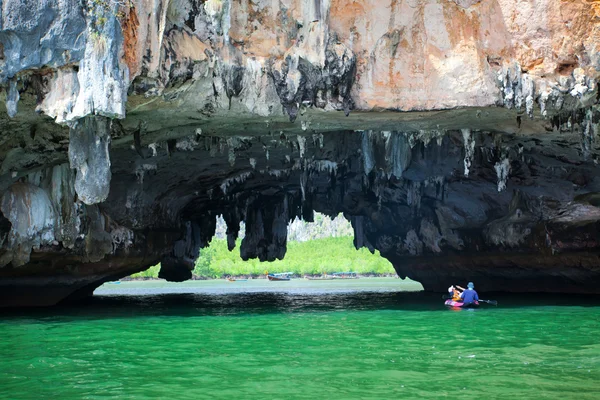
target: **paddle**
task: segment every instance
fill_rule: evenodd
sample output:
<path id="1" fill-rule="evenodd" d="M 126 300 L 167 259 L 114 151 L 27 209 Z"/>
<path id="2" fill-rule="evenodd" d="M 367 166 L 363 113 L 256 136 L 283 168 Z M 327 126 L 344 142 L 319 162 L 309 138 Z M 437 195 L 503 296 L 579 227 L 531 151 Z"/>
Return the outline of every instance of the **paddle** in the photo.
<path id="1" fill-rule="evenodd" d="M 494 300 L 483 300 L 481 299 L 477 301 L 482 302 L 489 304 L 497 306 L 498 302 Z"/>

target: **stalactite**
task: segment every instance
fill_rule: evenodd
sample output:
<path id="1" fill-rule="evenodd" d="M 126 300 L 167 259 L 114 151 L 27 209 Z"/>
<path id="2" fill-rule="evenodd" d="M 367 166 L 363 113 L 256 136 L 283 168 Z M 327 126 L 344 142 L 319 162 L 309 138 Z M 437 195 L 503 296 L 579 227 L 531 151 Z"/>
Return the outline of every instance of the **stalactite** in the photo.
<path id="1" fill-rule="evenodd" d="M 252 176 L 253 172 L 249 171 L 240 174 L 234 177 L 225 179 L 221 184 L 220 187 L 223 194 L 226 195 L 229 187 L 235 185 L 244 183 L 248 178 Z"/>
<path id="2" fill-rule="evenodd" d="M 373 169 L 375 165 L 374 158 L 372 140 L 372 131 L 362 131 L 361 134 L 361 145 L 363 164 L 363 171 L 365 175 L 368 175 Z"/>
<path id="3" fill-rule="evenodd" d="M 297 137 L 298 146 L 299 150 L 300 158 L 304 158 L 304 155 L 306 151 L 306 137 L 299 135 Z"/>
<path id="4" fill-rule="evenodd" d="M 276 259 L 283 259 L 287 248 L 287 225 L 290 218 L 289 201 L 287 196 L 268 199 L 270 206 L 264 207 L 266 198 L 259 198 L 249 202 L 246 211 L 246 233 L 240 248 L 240 255 L 243 260 L 247 260 L 253 258 L 257 258 L 261 261 L 273 261 Z M 255 202 L 259 202 L 263 206 L 259 208 Z"/>
<path id="5" fill-rule="evenodd" d="M 364 247 L 368 249 L 372 253 L 374 253 L 374 247 L 369 241 L 366 235 L 365 228 L 365 216 L 351 216 L 350 219 L 352 226 L 354 230 L 354 245 L 357 250 Z"/>
<path id="6" fill-rule="evenodd" d="M 397 178 L 401 178 L 403 173 L 407 168 L 410 165 L 412 152 L 405 135 L 401 133 L 393 132 L 387 143 L 386 150 L 386 160 L 388 163 L 388 176 L 391 174 Z"/>
<path id="7" fill-rule="evenodd" d="M 227 226 L 227 242 L 228 250 L 231 251 L 235 248 L 240 228 L 240 223 L 243 218 L 243 216 L 239 208 L 237 206 L 232 208 L 227 209 L 223 215 L 225 221 Z"/>
<path id="8" fill-rule="evenodd" d="M 17 86 L 17 79 L 13 79 L 9 81 L 9 85 L 8 92 L 6 100 L 6 105 L 7 113 L 10 118 L 14 118 L 17 113 L 17 107 L 20 97 L 19 92 Z"/>
<path id="9" fill-rule="evenodd" d="M 595 126 L 592 121 L 592 110 L 593 109 L 589 108 L 586 113 L 585 118 L 580 127 L 581 131 L 581 146 L 582 152 L 584 159 L 587 159 L 593 149 L 593 146 L 596 140 L 597 132 L 597 123 Z"/>
<path id="10" fill-rule="evenodd" d="M 499 161 L 493 166 L 496 172 L 497 178 L 497 187 L 498 193 L 507 188 L 506 187 L 510 171 L 510 161 L 508 157 L 506 157 Z"/>
<path id="11" fill-rule="evenodd" d="M 469 176 L 470 168 L 472 164 L 475 146 L 475 138 L 473 137 L 470 129 L 461 129 L 462 134 L 465 153 L 464 160 L 464 176 L 467 177 Z"/>
<path id="12" fill-rule="evenodd" d="M 108 197 L 111 178 L 111 164 L 109 152 L 111 139 L 110 132 L 110 119 L 98 116 L 84 118 L 76 122 L 70 130 L 69 151 L 69 159 L 71 167 L 77 170 L 75 189 L 80 199 L 87 204 L 95 204 L 103 201 Z"/>

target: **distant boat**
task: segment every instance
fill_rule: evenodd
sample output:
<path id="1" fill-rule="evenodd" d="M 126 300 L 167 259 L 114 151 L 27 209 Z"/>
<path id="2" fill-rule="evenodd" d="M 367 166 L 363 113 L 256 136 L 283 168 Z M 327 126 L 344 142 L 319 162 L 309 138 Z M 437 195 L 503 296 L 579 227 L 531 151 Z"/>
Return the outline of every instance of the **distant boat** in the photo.
<path id="1" fill-rule="evenodd" d="M 328 275 L 324 274 L 326 275 L 316 276 L 317 277 L 305 276 L 304 278 L 308 280 L 331 280 L 336 279 L 332 276 Z"/>
<path id="2" fill-rule="evenodd" d="M 286 273 L 281 273 L 271 274 L 267 274 L 267 279 L 270 281 L 290 281 L 290 275 L 294 274 L 292 272 L 288 272 Z"/>
<path id="3" fill-rule="evenodd" d="M 227 277 L 226 280 L 230 282 L 241 282 L 248 281 L 248 279 L 237 279 L 229 277 Z"/>
<path id="4" fill-rule="evenodd" d="M 108 282 L 106 283 L 113 284 L 119 284 L 122 282 L 118 281 L 110 281 L 112 282 Z"/>
<path id="5" fill-rule="evenodd" d="M 333 279 L 357 279 L 360 277 L 354 272 L 335 272 L 337 273 L 332 273 L 331 276 L 333 276 Z"/>

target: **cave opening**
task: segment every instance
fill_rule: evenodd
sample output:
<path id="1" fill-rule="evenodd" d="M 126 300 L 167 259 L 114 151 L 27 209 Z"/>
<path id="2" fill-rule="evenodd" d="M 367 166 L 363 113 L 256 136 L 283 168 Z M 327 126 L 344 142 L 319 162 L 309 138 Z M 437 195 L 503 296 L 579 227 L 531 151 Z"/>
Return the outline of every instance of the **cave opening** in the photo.
<path id="1" fill-rule="evenodd" d="M 355 247 L 354 228 L 342 213 L 332 217 L 315 212 L 311 223 L 297 216 L 286 225 L 286 253 L 284 257 L 263 263 L 258 257 L 244 259 L 241 254 L 242 244 L 246 237 L 246 223 L 240 220 L 237 231 L 233 231 L 221 213 L 215 217 L 214 234 L 211 239 L 204 243 L 192 267 L 191 274 L 187 274 L 186 279 L 198 280 L 234 277 L 264 277 L 266 272 L 275 273 L 290 271 L 297 277 L 316 276 L 345 272 L 367 276 L 378 276 L 397 277 L 396 273 L 391 263 L 380 255 L 379 251 Z M 135 278 L 161 278 L 171 281 L 184 281 L 169 275 L 173 269 L 172 265 L 162 263 L 132 275 Z"/>
<path id="2" fill-rule="evenodd" d="M 364 248 L 358 250 L 354 247 L 353 238 L 354 231 L 351 224 L 341 213 L 332 218 L 326 215 L 316 212 L 312 222 L 305 221 L 297 216 L 287 224 L 286 245 L 285 257 L 268 262 L 261 262 L 259 258 L 243 258 L 239 253 L 246 236 L 246 225 L 242 220 L 238 231 L 233 235 L 222 216 L 216 216 L 215 233 L 209 245 L 200 251 L 193 270 L 193 279 L 210 278 L 222 278 L 240 276 L 253 278 L 264 276 L 265 272 L 274 273 L 293 272 L 295 277 L 320 276 L 335 273 L 350 272 L 368 276 L 396 276 L 393 266 L 386 259 L 382 258 L 377 250 L 372 253 Z M 232 235 L 237 237 L 234 243 L 235 247 L 230 246 Z"/>

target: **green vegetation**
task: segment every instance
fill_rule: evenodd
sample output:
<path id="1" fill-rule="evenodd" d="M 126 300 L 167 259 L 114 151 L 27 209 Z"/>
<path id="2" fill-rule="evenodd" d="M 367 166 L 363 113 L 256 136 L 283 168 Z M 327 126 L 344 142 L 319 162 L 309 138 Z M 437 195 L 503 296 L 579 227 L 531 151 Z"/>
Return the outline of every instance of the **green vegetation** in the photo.
<path id="1" fill-rule="evenodd" d="M 244 261 L 239 257 L 239 247 L 241 240 L 237 242 L 238 247 L 231 252 L 227 250 L 226 239 L 213 239 L 210 246 L 202 250 L 193 272 L 194 277 L 222 278 L 228 275 L 234 276 L 247 275 L 257 276 L 266 273 L 293 272 L 299 275 L 309 274 L 314 275 L 344 271 L 351 271 L 361 274 L 391 274 L 395 273 L 392 265 L 377 252 L 373 255 L 366 249 L 355 250 L 351 237 L 334 237 L 319 239 L 303 242 L 289 242 L 287 246 L 287 252 L 284 260 L 280 260 L 270 263 L 261 263 L 257 259 Z M 133 277 L 158 277 L 159 266 L 154 266 L 148 270 L 131 276 Z"/>
<path id="2" fill-rule="evenodd" d="M 126 10 L 134 8 L 133 0 L 88 0 L 85 4 L 88 15 L 91 19 L 90 23 L 91 33 L 97 35 L 91 37 L 95 44 L 98 42 L 103 28 L 110 18 L 115 18 L 122 20 L 126 15 Z"/>
<path id="3" fill-rule="evenodd" d="M 156 264 L 158 265 L 153 266 L 146 270 L 135 274 L 131 275 L 132 278 L 158 278 L 158 274 L 160 269 L 160 264 Z"/>

